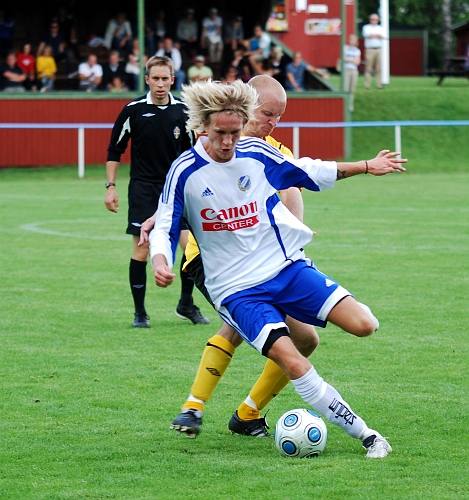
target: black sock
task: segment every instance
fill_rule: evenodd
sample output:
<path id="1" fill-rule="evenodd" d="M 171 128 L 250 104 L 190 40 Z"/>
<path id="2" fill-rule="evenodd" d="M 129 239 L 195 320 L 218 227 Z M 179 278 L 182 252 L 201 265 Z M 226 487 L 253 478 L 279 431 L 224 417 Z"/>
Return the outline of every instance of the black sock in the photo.
<path id="1" fill-rule="evenodd" d="M 131 259 L 129 269 L 129 279 L 130 285 L 135 307 L 135 312 L 139 314 L 146 314 L 144 303 L 145 299 L 146 287 L 146 270 L 147 262 L 143 262 Z"/>
<path id="2" fill-rule="evenodd" d="M 192 294 L 194 286 L 194 282 L 190 279 L 188 273 L 182 270 L 183 267 L 186 261 L 185 255 L 182 256 L 180 269 L 181 285 L 181 291 L 180 306 L 192 306 L 193 302 Z"/>

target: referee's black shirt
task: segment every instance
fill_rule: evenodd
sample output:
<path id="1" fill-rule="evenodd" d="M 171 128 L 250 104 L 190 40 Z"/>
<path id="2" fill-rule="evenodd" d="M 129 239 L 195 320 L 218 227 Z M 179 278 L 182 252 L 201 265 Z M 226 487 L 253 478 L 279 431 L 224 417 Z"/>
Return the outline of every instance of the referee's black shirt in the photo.
<path id="1" fill-rule="evenodd" d="M 173 161 L 182 153 L 193 146 L 193 134 L 186 129 L 187 116 L 184 111 L 185 105 L 179 100 L 169 94 L 170 103 L 166 106 L 159 106 L 152 103 L 150 93 L 128 103 L 122 110 L 114 124 L 108 149 L 107 161 L 113 161 L 120 162 L 120 158 L 126 149 L 130 138 L 131 140 L 131 160 L 130 175 L 131 179 L 157 183 L 163 185 L 168 171 Z"/>

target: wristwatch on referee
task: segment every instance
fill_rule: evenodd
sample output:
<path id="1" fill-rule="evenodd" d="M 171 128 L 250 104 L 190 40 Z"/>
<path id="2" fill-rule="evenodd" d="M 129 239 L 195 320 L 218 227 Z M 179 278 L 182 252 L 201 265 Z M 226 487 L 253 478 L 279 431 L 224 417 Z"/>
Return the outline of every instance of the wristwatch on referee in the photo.
<path id="1" fill-rule="evenodd" d="M 105 184 L 105 188 L 107 189 L 112 186 L 114 187 L 117 185 L 114 183 L 106 182 Z"/>

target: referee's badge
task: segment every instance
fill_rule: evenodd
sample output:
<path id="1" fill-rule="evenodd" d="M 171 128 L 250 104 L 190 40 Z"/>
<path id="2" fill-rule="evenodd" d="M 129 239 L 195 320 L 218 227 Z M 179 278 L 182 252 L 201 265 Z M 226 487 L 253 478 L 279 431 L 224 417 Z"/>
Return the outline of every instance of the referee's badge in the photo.
<path id="1" fill-rule="evenodd" d="M 176 140 L 177 139 L 180 137 L 181 131 L 179 127 L 177 126 L 176 126 L 173 131 L 173 134 Z"/>
<path id="2" fill-rule="evenodd" d="M 238 183 L 238 188 L 242 191 L 246 191 L 250 189 L 251 185 L 251 181 L 249 176 L 247 175 L 239 178 Z"/>

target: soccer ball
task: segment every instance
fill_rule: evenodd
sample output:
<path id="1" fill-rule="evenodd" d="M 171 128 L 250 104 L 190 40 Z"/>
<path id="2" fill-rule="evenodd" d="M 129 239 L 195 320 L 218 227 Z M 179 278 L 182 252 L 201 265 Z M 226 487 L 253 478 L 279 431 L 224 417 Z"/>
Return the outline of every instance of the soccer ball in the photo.
<path id="1" fill-rule="evenodd" d="M 307 458 L 318 456 L 324 450 L 327 440 L 327 428 L 321 417 L 311 410 L 303 409 L 294 409 L 287 412 L 281 416 L 276 425 L 274 435 L 275 444 L 279 452 L 286 457 Z"/>

